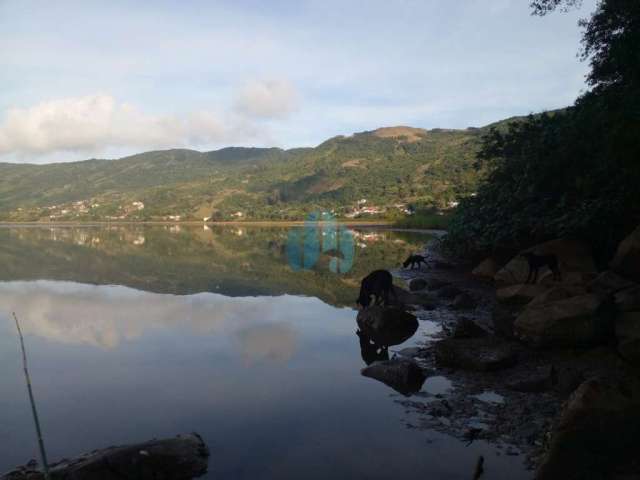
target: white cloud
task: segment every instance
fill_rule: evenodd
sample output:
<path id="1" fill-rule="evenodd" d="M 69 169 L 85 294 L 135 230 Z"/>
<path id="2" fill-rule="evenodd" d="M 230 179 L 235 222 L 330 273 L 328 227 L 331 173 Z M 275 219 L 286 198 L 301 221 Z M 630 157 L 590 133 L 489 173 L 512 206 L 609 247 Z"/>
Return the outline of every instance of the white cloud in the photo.
<path id="1" fill-rule="evenodd" d="M 284 116 L 293 109 L 297 101 L 295 90 L 287 81 L 255 81 L 239 91 L 236 100 L 237 109 L 228 112 L 196 111 L 181 115 L 156 115 L 145 112 L 131 104 L 117 101 L 112 95 L 100 94 L 44 101 L 28 108 L 9 108 L 0 123 L 0 155 L 43 155 L 61 151 L 94 152 L 112 148 L 162 148 L 235 143 L 268 136 L 260 122 L 264 118 Z"/>
<path id="2" fill-rule="evenodd" d="M 261 118 L 276 118 L 286 116 L 297 109 L 299 101 L 298 95 L 294 87 L 289 82 L 282 80 L 263 80 L 261 81 L 254 81 L 247 84 L 242 88 L 237 99 L 236 104 L 236 109 L 246 115 Z"/>
<path id="3" fill-rule="evenodd" d="M 6 312 L 18 312 L 24 332 L 62 343 L 80 345 L 88 345 L 105 349 L 115 349 L 121 342 L 138 338 L 151 330 L 167 328 L 172 329 L 178 328 L 195 335 L 222 333 L 238 335 L 242 356 L 248 360 L 262 358 L 284 360 L 295 352 L 296 335 L 289 325 L 281 321 L 282 312 L 287 312 L 295 318 L 303 318 L 308 310 L 308 299 L 286 295 L 278 297 L 231 297 L 210 293 L 182 296 L 143 292 L 120 286 L 100 286 L 48 281 L 24 282 L 0 282 L 0 323 Z"/>

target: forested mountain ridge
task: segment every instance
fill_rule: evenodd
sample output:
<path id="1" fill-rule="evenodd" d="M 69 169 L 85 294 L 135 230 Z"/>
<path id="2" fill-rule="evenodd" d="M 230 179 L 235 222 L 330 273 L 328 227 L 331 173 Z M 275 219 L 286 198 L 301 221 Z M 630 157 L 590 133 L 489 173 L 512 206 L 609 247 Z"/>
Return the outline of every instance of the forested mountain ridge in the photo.
<path id="1" fill-rule="evenodd" d="M 87 220 L 200 220 L 211 217 L 216 220 L 241 219 L 303 219 L 306 213 L 318 210 L 332 210 L 336 216 L 396 217 L 415 207 L 445 207 L 474 192 L 480 173 L 474 167 L 475 157 L 484 128 L 471 128 L 463 130 L 423 129 L 407 127 L 384 127 L 376 130 L 331 138 L 314 148 L 291 149 L 234 147 L 208 152 L 180 149 L 147 152 L 115 160 L 94 159 L 76 162 L 41 165 L 0 163 L 0 221 Z"/>

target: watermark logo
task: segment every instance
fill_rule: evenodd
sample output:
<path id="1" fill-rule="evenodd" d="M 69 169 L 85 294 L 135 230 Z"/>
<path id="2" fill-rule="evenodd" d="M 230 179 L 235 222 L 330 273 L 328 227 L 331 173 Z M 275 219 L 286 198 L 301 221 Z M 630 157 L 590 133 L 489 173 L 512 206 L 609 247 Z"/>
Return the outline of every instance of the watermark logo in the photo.
<path id="1" fill-rule="evenodd" d="M 309 214 L 302 227 L 294 227 L 289 230 L 287 244 L 287 260 L 293 271 L 310 270 L 315 269 L 322 255 L 328 256 L 328 267 L 331 272 L 338 274 L 344 274 L 350 271 L 353 265 L 355 249 L 354 237 L 352 232 L 338 223 L 333 215 L 328 212 L 315 212 Z"/>

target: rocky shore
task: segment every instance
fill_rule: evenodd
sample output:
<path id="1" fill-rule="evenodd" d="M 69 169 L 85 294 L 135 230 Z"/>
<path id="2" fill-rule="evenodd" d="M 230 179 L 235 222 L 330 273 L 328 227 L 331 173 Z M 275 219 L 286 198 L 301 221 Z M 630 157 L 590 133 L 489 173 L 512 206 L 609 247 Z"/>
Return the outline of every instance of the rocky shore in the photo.
<path id="1" fill-rule="evenodd" d="M 394 274 L 405 281 L 410 293 L 403 289 L 401 301 L 419 320 L 433 322 L 439 327 L 426 333 L 420 347 L 401 350 L 390 361 L 407 376 L 409 362 L 420 366 L 424 379 L 447 385 L 436 393 L 407 389 L 401 373 L 396 373 L 389 385 L 407 397 L 397 400 L 420 419 L 409 427 L 442 431 L 466 441 L 486 440 L 508 455 L 523 455 L 535 479 L 623 479 L 640 478 L 640 465 L 635 447 L 640 426 L 640 227 L 621 243 L 607 270 L 598 271 L 588 247 L 578 240 L 558 239 L 526 250 L 541 254 L 555 254 L 559 260 L 563 279 L 555 281 L 550 271 L 541 271 L 537 284 L 525 284 L 528 272 L 527 261 L 518 254 L 505 259 L 488 258 L 477 265 L 459 264 L 444 256 L 438 242 L 432 243 L 423 254 L 429 265 L 418 270 L 396 270 Z M 358 323 L 372 315 L 360 313 Z"/>

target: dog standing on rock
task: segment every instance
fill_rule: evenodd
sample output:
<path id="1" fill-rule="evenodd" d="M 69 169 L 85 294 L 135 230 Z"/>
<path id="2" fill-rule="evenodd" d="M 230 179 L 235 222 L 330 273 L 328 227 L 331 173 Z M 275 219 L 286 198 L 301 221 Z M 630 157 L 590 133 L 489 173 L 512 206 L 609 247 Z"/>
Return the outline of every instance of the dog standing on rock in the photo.
<path id="1" fill-rule="evenodd" d="M 550 269 L 553 275 L 553 279 L 559 281 L 562 279 L 557 256 L 555 254 L 539 255 L 529 252 L 525 252 L 520 255 L 527 260 L 529 269 L 527 278 L 525 282 L 526 284 L 531 283 L 535 284 L 537 281 L 539 269 L 546 266 Z"/>

